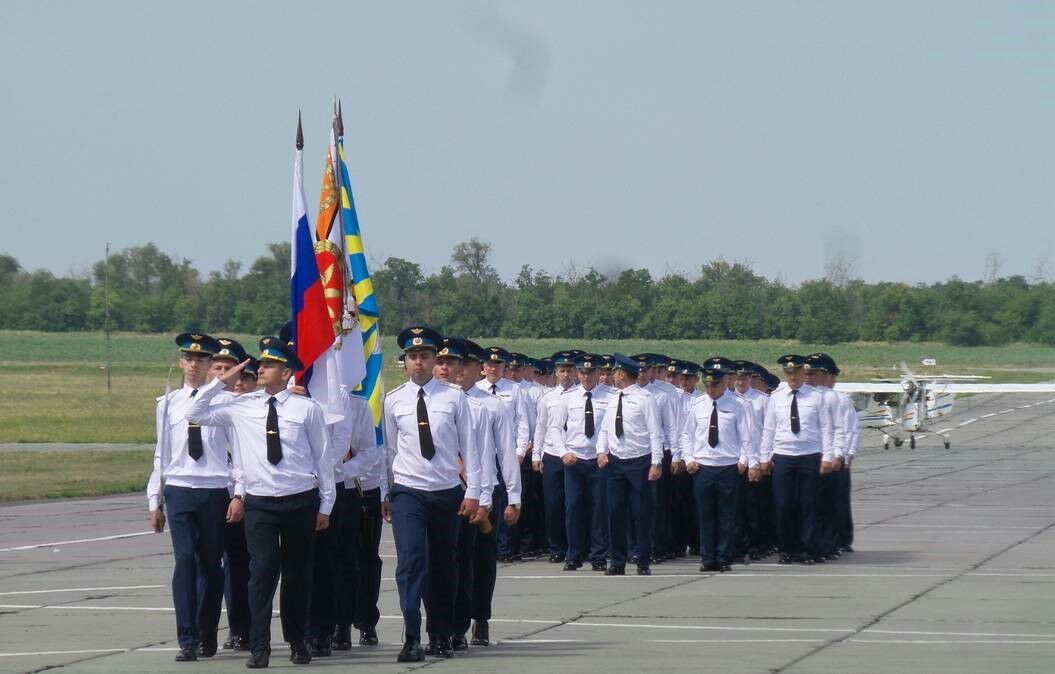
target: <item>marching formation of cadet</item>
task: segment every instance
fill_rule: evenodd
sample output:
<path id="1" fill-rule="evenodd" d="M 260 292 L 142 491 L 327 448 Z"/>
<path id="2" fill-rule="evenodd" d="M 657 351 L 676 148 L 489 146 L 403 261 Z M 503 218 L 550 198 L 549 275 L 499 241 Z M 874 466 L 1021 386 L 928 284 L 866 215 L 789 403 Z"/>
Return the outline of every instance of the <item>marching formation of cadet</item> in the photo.
<path id="1" fill-rule="evenodd" d="M 381 520 L 391 522 L 397 555 L 395 577 L 404 624 L 399 662 L 416 662 L 490 644 L 489 623 L 499 562 L 542 556 L 574 573 L 583 567 L 612 576 L 625 575 L 629 564 L 642 576 L 667 559 L 699 555 L 701 572 L 723 572 L 777 552 L 779 563 L 821 563 L 853 549 L 849 475 L 859 436 L 853 402 L 833 388 L 840 369 L 827 353 L 780 357 L 784 381 L 756 363 L 715 357 L 699 364 L 655 354 L 604 355 L 566 349 L 541 360 L 412 325 L 397 336 L 407 381 L 386 395 L 380 444 L 366 400 L 342 390 L 342 415 L 328 415 L 290 378 L 302 368 L 288 334 L 260 340 L 260 356 L 252 359 L 236 341 L 187 332 L 176 337 L 184 385 L 158 400 L 155 464 L 147 489 L 151 524 L 160 533 L 168 522 L 175 560 L 172 584 L 180 662 L 216 655 L 221 603 L 227 601 L 229 635 L 222 648 L 250 652 L 247 668 L 269 666 L 272 602 L 281 575 L 280 616 L 283 635 L 295 665 L 351 648 L 353 627 L 362 646 L 378 645 Z"/>

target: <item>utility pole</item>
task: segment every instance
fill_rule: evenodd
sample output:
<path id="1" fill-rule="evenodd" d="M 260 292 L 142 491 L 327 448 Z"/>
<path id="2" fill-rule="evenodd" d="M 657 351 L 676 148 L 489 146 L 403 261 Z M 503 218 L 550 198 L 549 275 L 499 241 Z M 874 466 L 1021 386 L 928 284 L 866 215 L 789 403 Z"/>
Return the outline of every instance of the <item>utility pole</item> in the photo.
<path id="1" fill-rule="evenodd" d="M 109 286 L 109 275 L 110 271 L 109 262 L 110 244 L 108 241 L 105 246 L 104 293 L 104 326 L 106 346 L 106 384 L 108 396 L 112 392 L 111 377 L 111 365 L 112 355 L 110 329 L 110 309 Z"/>

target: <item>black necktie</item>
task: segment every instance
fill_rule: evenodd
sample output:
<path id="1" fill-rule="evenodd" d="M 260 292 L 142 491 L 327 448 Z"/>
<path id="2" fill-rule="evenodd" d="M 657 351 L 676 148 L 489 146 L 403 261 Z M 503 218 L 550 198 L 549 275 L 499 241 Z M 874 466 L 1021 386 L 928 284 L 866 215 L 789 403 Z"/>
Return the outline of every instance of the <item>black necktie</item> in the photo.
<path id="1" fill-rule="evenodd" d="M 435 455 L 435 449 L 429 421 L 427 409 L 423 389 L 419 389 L 418 393 L 417 412 L 417 418 L 420 450 L 423 457 L 431 461 Z"/>
<path id="2" fill-rule="evenodd" d="M 497 386 L 496 384 L 492 384 L 490 388 L 491 388 L 491 392 L 493 395 L 497 395 Z"/>
<path id="3" fill-rule="evenodd" d="M 592 438 L 595 430 L 594 423 L 594 412 L 592 402 L 592 392 L 588 391 L 585 393 L 586 397 L 584 419 L 584 431 L 587 438 Z"/>
<path id="4" fill-rule="evenodd" d="M 624 433 L 623 424 L 623 392 L 619 393 L 615 419 L 615 436 L 622 439 Z"/>
<path id="5" fill-rule="evenodd" d="M 203 448 L 201 432 L 201 427 L 197 424 L 190 422 L 188 424 L 188 443 L 189 455 L 193 460 L 198 461 L 203 455 Z M 197 394 L 198 389 L 193 389 L 189 397 L 193 398 Z"/>
<path id="6" fill-rule="evenodd" d="M 708 445 L 713 448 L 717 446 L 719 441 L 718 416 L 717 402 L 713 401 L 712 411 L 710 416 L 708 436 Z"/>
<path id="7" fill-rule="evenodd" d="M 790 411 L 790 424 L 792 433 L 797 435 L 800 431 L 800 422 L 797 401 L 797 396 L 798 390 L 792 390 L 792 401 Z"/>
<path id="8" fill-rule="evenodd" d="M 278 424 L 278 418 L 276 406 L 277 399 L 275 396 L 271 396 L 268 401 L 269 406 L 266 423 L 267 458 L 270 463 L 274 465 L 280 462 L 282 458 L 282 450 Z"/>

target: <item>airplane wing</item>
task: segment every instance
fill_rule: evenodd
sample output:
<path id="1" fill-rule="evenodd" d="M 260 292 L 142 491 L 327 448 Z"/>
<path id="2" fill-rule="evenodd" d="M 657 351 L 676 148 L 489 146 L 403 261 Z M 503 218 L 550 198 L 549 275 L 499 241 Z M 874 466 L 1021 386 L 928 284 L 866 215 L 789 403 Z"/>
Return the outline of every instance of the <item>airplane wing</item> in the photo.
<path id="1" fill-rule="evenodd" d="M 834 389 L 849 393 L 903 393 L 904 390 L 900 383 L 890 382 L 837 382 Z"/>
<path id="2" fill-rule="evenodd" d="M 946 384 L 935 382 L 930 387 L 945 392 L 968 394 L 966 393 L 1055 393 L 1055 383 L 1006 383 L 1002 384 L 996 383 L 991 384 L 950 382 Z"/>

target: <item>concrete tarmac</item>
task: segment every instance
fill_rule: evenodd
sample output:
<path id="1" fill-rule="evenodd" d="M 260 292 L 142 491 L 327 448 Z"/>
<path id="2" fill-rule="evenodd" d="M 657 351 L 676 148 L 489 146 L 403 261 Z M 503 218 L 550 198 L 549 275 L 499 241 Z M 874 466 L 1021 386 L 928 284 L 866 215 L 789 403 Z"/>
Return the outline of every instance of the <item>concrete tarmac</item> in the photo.
<path id="1" fill-rule="evenodd" d="M 379 648 L 359 648 L 311 663 L 310 669 L 391 672 L 419 669 L 480 672 L 551 668 L 575 672 L 688 671 L 820 673 L 993 672 L 1055 672 L 1055 398 L 1033 395 L 976 396 L 956 415 L 942 419 L 936 429 L 952 428 L 949 451 L 934 436 L 921 440 L 917 449 L 882 450 L 878 435 L 866 436 L 853 473 L 857 551 L 829 564 L 778 566 L 772 557 L 726 574 L 699 573 L 697 559 L 656 564 L 653 577 L 608 577 L 588 571 L 567 573 L 543 560 L 502 565 L 495 598 L 491 648 L 475 648 L 451 661 L 431 660 L 406 667 L 396 663 L 402 628 L 393 578 L 395 562 L 390 533 L 386 526 Z M 195 663 L 175 664 L 175 627 L 169 586 L 172 565 L 169 536 L 148 533 L 144 495 L 0 506 L 0 672 L 35 672 L 55 667 L 69 672 L 241 672 L 247 655 L 227 653 Z M 271 668 L 292 669 L 285 646 L 274 644 Z M 276 616 L 272 635 L 280 642 L 281 630 Z"/>

